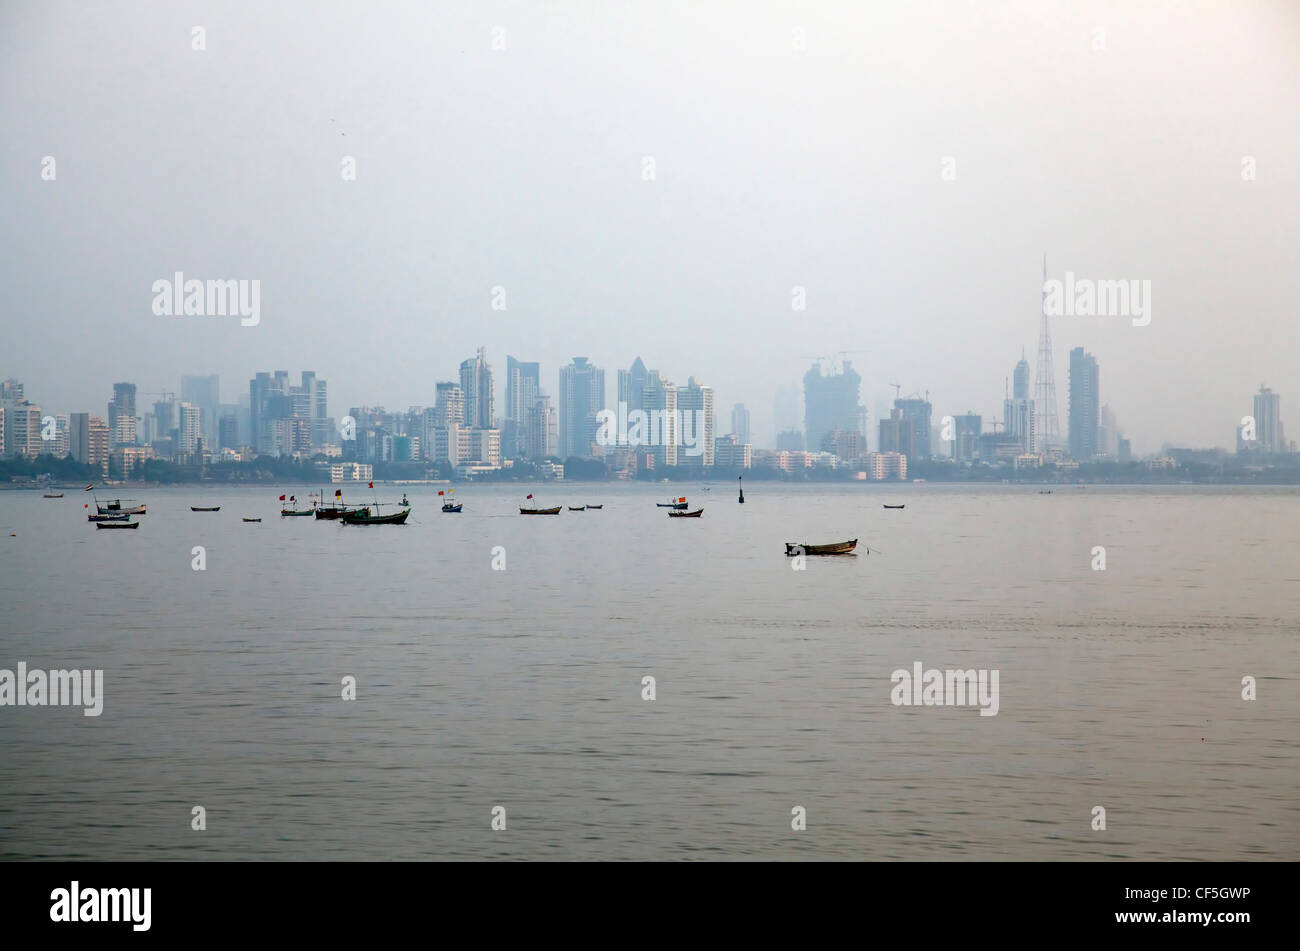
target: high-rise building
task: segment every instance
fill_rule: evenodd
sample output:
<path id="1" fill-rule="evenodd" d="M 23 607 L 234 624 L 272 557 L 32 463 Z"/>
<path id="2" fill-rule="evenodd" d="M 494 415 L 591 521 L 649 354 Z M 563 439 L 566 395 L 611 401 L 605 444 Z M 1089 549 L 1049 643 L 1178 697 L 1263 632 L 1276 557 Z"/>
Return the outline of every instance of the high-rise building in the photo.
<path id="1" fill-rule="evenodd" d="M 747 469 L 752 467 L 752 446 L 746 442 L 741 442 L 738 435 L 730 434 L 717 437 L 715 444 L 714 466 L 721 469 Z"/>
<path id="2" fill-rule="evenodd" d="M 1081 347 L 1076 347 L 1069 352 L 1069 416 L 1068 425 L 1070 454 L 1076 461 L 1083 462 L 1091 461 L 1098 453 L 1099 404 L 1099 370 L 1096 360 Z"/>
<path id="3" fill-rule="evenodd" d="M 680 414 L 681 440 L 682 446 L 678 454 L 678 464 L 692 468 L 711 467 L 715 464 L 715 417 L 714 394 L 712 387 L 698 383 L 692 375 L 685 386 L 677 389 L 677 408 Z"/>
<path id="4" fill-rule="evenodd" d="M 909 465 L 932 458 L 931 433 L 932 405 L 928 400 L 919 397 L 895 398 L 894 405 L 895 410 L 899 415 L 899 425 L 908 431 L 905 437 L 900 435 L 901 445 L 885 447 L 882 436 L 881 452 L 900 451 L 907 455 Z"/>
<path id="5" fill-rule="evenodd" d="M 72 458 L 78 463 L 94 466 L 106 474 L 110 450 L 108 426 L 103 419 L 86 413 L 74 413 L 69 416 L 69 447 Z"/>
<path id="6" fill-rule="evenodd" d="M 1280 395 L 1262 384 L 1259 391 L 1254 397 L 1253 406 L 1257 440 L 1261 448 L 1268 452 L 1285 452 L 1282 422 L 1280 418 Z"/>
<path id="7" fill-rule="evenodd" d="M 0 406 L 4 411 L 3 443 L 0 447 L 6 456 L 22 455 L 27 456 L 35 456 L 51 452 L 52 448 L 43 445 L 42 432 L 42 410 L 40 406 L 24 398 L 0 401 Z"/>
<path id="8" fill-rule="evenodd" d="M 811 447 L 820 447 L 829 432 L 836 429 L 858 433 L 861 424 L 860 391 L 861 377 L 852 368 L 851 361 L 843 360 L 840 372 L 823 375 L 819 362 L 814 364 L 803 377 L 804 391 L 805 425 L 807 444 Z"/>
<path id="9" fill-rule="evenodd" d="M 735 435 L 738 444 L 746 444 L 751 442 L 751 416 L 750 412 L 743 403 L 736 403 L 733 407 L 731 418 L 731 434 Z"/>
<path id="10" fill-rule="evenodd" d="M 588 458 L 593 455 L 592 448 L 597 428 L 597 414 L 606 408 L 604 370 L 591 365 L 586 357 L 574 357 L 571 364 L 560 369 L 559 416 L 560 456 L 565 459 L 571 457 Z"/>
<path id="11" fill-rule="evenodd" d="M 795 428 L 779 431 L 776 437 L 776 451 L 781 452 L 801 452 L 807 449 L 803 429 Z"/>
<path id="12" fill-rule="evenodd" d="M 333 440 L 333 421 L 327 416 L 326 384 L 311 371 L 302 371 L 300 386 L 291 386 L 286 370 L 272 373 L 260 372 L 250 382 L 249 398 L 250 402 L 249 417 L 251 446 L 259 454 L 282 455 L 310 452 L 313 447 L 322 447 Z"/>
<path id="13" fill-rule="evenodd" d="M 464 395 L 460 386 L 453 382 L 438 382 L 436 386 L 436 401 L 434 411 L 434 420 L 436 425 L 447 426 L 452 424 L 465 425 L 466 421 L 466 411 Z"/>
<path id="14" fill-rule="evenodd" d="M 219 449 L 233 449 L 239 446 L 238 429 L 238 416 L 233 413 L 226 413 L 221 416 L 219 423 L 217 445 Z"/>
<path id="15" fill-rule="evenodd" d="M 505 393 L 506 406 L 502 426 L 502 451 L 504 456 L 514 458 L 525 454 L 526 434 L 529 414 L 532 410 L 540 391 L 540 370 L 538 362 L 524 362 L 516 360 L 513 356 L 507 356 L 507 363 Z"/>
<path id="16" fill-rule="evenodd" d="M 210 447 L 216 444 L 219 417 L 220 397 L 219 376 L 214 374 L 200 376 L 182 375 L 181 384 L 180 399 L 200 408 L 202 437 L 205 445 Z"/>
<path id="17" fill-rule="evenodd" d="M 952 447 L 952 458 L 958 462 L 972 462 L 979 458 L 979 447 L 982 430 L 982 416 L 968 412 L 954 417 L 954 437 Z"/>
<path id="18" fill-rule="evenodd" d="M 1030 397 L 1030 367 L 1022 352 L 1022 359 L 1015 365 L 1011 394 L 1004 402 L 1004 418 L 1005 434 L 1018 438 L 1022 453 L 1031 453 L 1036 451 L 1036 421 L 1033 401 Z"/>
<path id="19" fill-rule="evenodd" d="M 1035 439 L 1038 451 L 1049 451 L 1060 446 L 1060 433 L 1057 410 L 1057 402 L 1054 378 L 1054 361 L 1049 318 L 1047 311 L 1047 279 L 1046 258 L 1044 253 L 1043 266 L 1043 283 L 1041 294 L 1037 376 L 1034 395 L 1034 413 L 1036 417 L 1036 430 Z"/>
<path id="20" fill-rule="evenodd" d="M 657 370 L 650 370 L 646 377 L 642 394 L 642 404 L 640 408 L 647 414 L 647 424 L 645 438 L 648 454 L 654 459 L 653 468 L 658 469 L 677 466 L 679 461 L 678 388 Z"/>
<path id="21" fill-rule="evenodd" d="M 178 416 L 177 439 L 175 445 L 177 454 L 189 455 L 198 451 L 203 439 L 202 422 L 203 418 L 202 407 L 183 401 L 177 405 Z"/>
<path id="22" fill-rule="evenodd" d="M 137 445 L 136 385 L 131 383 L 115 383 L 113 389 L 114 394 L 113 399 L 108 405 L 108 423 L 110 431 L 110 448 Z"/>
<path id="23" fill-rule="evenodd" d="M 460 388 L 464 396 L 465 421 L 470 428 L 491 429 L 494 424 L 494 391 L 492 371 L 486 360 L 485 348 L 480 347 L 475 357 L 462 362 L 460 366 Z"/>
<path id="24" fill-rule="evenodd" d="M 10 378 L 0 382 L 0 401 L 20 401 L 24 399 L 24 385 L 15 379 Z"/>
<path id="25" fill-rule="evenodd" d="M 1112 460 L 1118 459 L 1118 443 L 1120 432 L 1116 416 L 1108 405 L 1103 405 L 1100 410 L 1098 433 L 1097 455 Z"/>
<path id="26" fill-rule="evenodd" d="M 522 454 L 534 462 L 540 462 L 558 453 L 558 416 L 553 407 L 549 396 L 539 392 L 534 399 L 533 404 L 528 410 L 522 430 Z"/>

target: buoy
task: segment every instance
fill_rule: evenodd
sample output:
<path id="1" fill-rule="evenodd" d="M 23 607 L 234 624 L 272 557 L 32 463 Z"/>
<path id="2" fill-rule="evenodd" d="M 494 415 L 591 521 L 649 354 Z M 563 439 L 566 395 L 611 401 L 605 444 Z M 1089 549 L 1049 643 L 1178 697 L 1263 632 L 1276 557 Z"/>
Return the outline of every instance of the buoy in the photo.
<path id="1" fill-rule="evenodd" d="M 745 500 L 743 493 L 743 477 L 738 477 L 740 482 L 739 500 L 738 498 L 739 504 L 744 504 Z"/>

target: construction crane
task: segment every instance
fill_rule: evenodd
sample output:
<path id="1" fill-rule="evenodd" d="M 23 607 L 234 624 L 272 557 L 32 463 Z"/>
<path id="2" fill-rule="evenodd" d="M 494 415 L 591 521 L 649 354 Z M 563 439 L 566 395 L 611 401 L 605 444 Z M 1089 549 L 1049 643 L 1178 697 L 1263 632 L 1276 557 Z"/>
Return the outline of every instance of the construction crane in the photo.
<path id="1" fill-rule="evenodd" d="M 901 396 L 901 385 L 898 383 L 890 383 L 886 385 L 893 387 L 896 391 L 895 398 L 897 401 Z"/>

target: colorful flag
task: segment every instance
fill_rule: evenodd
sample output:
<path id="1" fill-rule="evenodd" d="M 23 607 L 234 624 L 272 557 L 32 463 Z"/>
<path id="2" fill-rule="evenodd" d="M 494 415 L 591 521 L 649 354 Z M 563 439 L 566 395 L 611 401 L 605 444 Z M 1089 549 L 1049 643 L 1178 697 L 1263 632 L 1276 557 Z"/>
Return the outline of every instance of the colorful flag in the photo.
<path id="1" fill-rule="evenodd" d="M 280 501 L 284 501 L 286 500 L 286 496 L 282 494 L 279 498 Z"/>
<path id="2" fill-rule="evenodd" d="M 444 492 L 443 491 L 439 491 L 438 494 L 439 496 L 443 496 L 444 494 Z"/>
<path id="3" fill-rule="evenodd" d="M 686 501 L 686 497 L 682 497 L 678 499 L 679 504 L 680 503 L 685 503 Z"/>
<path id="4" fill-rule="evenodd" d="M 373 489 L 373 486 L 374 488 L 373 482 L 369 482 L 368 485 L 369 488 Z"/>
<path id="5" fill-rule="evenodd" d="M 85 491 L 90 491 L 94 488 L 93 484 L 88 484 L 85 488 L 84 492 Z"/>
<path id="6" fill-rule="evenodd" d="M 533 499 L 533 495 L 528 493 L 527 498 L 529 500 Z"/>
<path id="7" fill-rule="evenodd" d="M 341 494 L 341 490 L 336 490 L 335 496 L 336 498 L 340 498 L 342 493 Z"/>

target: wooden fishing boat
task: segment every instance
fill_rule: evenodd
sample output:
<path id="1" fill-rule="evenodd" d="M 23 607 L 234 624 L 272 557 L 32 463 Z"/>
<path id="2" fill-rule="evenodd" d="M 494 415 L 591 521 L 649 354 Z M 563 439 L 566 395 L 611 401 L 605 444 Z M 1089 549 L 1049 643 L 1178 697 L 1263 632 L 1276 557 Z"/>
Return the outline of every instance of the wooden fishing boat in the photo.
<path id="1" fill-rule="evenodd" d="M 390 515 L 377 515 L 371 516 L 368 509 L 344 512 L 340 519 L 346 524 L 372 525 L 377 524 L 395 524 L 400 525 L 405 523 L 411 511 L 409 507 L 404 510 Z"/>
<path id="2" fill-rule="evenodd" d="M 786 543 L 786 556 L 809 555 L 837 555 L 852 554 L 857 544 L 857 538 L 849 541 L 822 545 L 814 545 L 791 543 Z"/>
<path id="3" fill-rule="evenodd" d="M 96 523 L 96 529 L 138 529 L 140 522 L 118 521 L 111 521 L 109 522 Z"/>
<path id="4" fill-rule="evenodd" d="M 563 506 L 556 506 L 552 508 L 532 508 L 534 509 L 520 507 L 520 515 L 557 515 L 561 510 Z"/>
<path id="5" fill-rule="evenodd" d="M 246 523 L 259 523 L 263 520 L 259 517 L 255 518 L 242 517 L 242 521 Z"/>
<path id="6" fill-rule="evenodd" d="M 585 511 L 585 506 L 576 507 L 568 506 L 568 511 Z"/>
<path id="7" fill-rule="evenodd" d="M 444 499 L 441 509 L 442 513 L 462 513 L 462 504 L 457 502 L 451 497 L 451 493 L 454 493 L 454 489 L 445 492 L 439 491 L 438 495 Z"/>
<path id="8" fill-rule="evenodd" d="M 667 513 L 670 518 L 696 518 L 701 517 L 703 509 L 701 508 L 691 512 L 683 511 L 671 511 Z"/>
<path id="9" fill-rule="evenodd" d="M 61 493 L 46 493 L 42 496 L 45 498 L 63 498 L 65 494 Z"/>
<path id="10" fill-rule="evenodd" d="M 679 510 L 684 510 L 688 507 L 685 497 L 672 500 L 667 503 L 656 503 L 656 507 L 669 508 Z"/>
<path id="11" fill-rule="evenodd" d="M 589 510 L 599 510 L 603 509 L 603 504 L 597 505 L 588 504 L 584 507 Z"/>
<path id="12" fill-rule="evenodd" d="M 207 507 L 201 507 L 191 506 L 190 508 L 192 512 L 216 512 L 220 511 L 221 506 Z"/>
<path id="13" fill-rule="evenodd" d="M 131 517 L 127 514 L 88 514 L 88 521 L 93 522 L 126 521 Z"/>
<path id="14" fill-rule="evenodd" d="M 884 504 L 883 507 L 885 509 L 895 509 L 900 510 L 905 508 L 904 504 L 894 505 Z"/>
<path id="15" fill-rule="evenodd" d="M 310 517 L 317 513 L 310 509 L 304 510 L 288 510 L 282 509 L 280 513 L 281 517 Z"/>
<path id="16" fill-rule="evenodd" d="M 122 502 L 131 500 L 112 500 L 105 505 L 101 505 L 96 498 L 97 510 L 99 514 L 122 514 L 135 515 L 146 514 L 146 507 L 142 504 L 133 506 L 123 507 Z"/>

